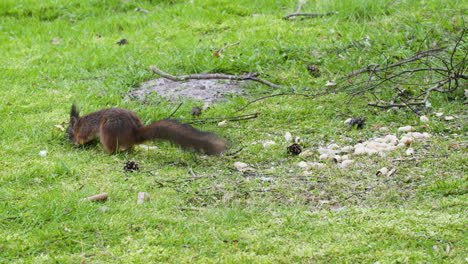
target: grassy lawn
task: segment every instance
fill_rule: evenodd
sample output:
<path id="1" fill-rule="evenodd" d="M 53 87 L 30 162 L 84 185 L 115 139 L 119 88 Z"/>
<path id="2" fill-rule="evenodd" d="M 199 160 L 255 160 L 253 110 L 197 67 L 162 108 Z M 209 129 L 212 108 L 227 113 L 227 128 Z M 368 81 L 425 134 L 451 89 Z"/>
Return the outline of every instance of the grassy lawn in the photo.
<path id="1" fill-rule="evenodd" d="M 252 99 L 282 92 L 313 92 L 344 75 L 373 63 L 381 64 L 392 63 L 411 56 L 418 51 L 453 46 L 466 26 L 467 2 L 454 0 L 401 1 L 355 0 L 309 1 L 302 6 L 302 12 L 339 12 L 333 15 L 288 21 L 281 18 L 297 9 L 297 1 L 275 0 L 214 0 L 106 1 L 2 0 L 0 4 L 0 116 L 0 263 L 468 263 L 467 239 L 467 110 L 462 88 L 452 93 L 432 93 L 428 113 L 429 123 L 421 123 L 418 115 L 409 109 L 384 110 L 367 106 L 368 96 L 358 96 L 349 102 L 349 94 L 341 93 L 311 98 L 296 96 L 278 96 L 259 101 L 236 113 Z M 149 70 L 150 64 L 174 75 L 201 73 L 241 74 L 259 72 L 261 77 L 284 87 L 277 89 L 256 83 L 249 86 L 245 97 L 233 96 L 225 102 L 212 104 L 200 118 L 231 116 L 258 112 L 260 117 L 219 127 L 216 123 L 197 124 L 198 129 L 215 132 L 230 142 L 229 154 L 243 148 L 237 154 L 211 157 L 185 151 L 166 142 L 149 142 L 155 149 L 137 148 L 131 152 L 108 155 L 100 145 L 75 148 L 66 138 L 59 125 L 66 128 L 71 104 L 76 102 L 84 114 L 111 106 L 132 109 L 147 123 L 168 117 L 180 104 L 155 96 L 143 104 L 125 95 L 141 82 L 159 77 Z M 317 148 L 331 144 L 343 146 L 390 133 L 402 134 L 396 129 L 409 125 L 432 135 L 428 140 L 414 142 L 415 158 L 407 157 L 403 148 L 384 155 L 356 156 L 354 165 L 344 170 L 331 160 L 320 161 Z M 285 150 L 291 143 L 283 138 L 286 131 L 301 138 L 301 144 L 312 156 L 290 156 Z M 189 100 L 184 102 L 172 118 L 182 119 L 192 118 L 189 110 L 204 103 Z M 364 129 L 350 129 L 342 122 L 353 116 L 365 117 Z M 83 198 L 105 192 L 110 195 L 106 202 L 79 202 Z M 297 165 L 300 161 L 321 162 L 326 166 L 305 171 Z M 132 173 L 124 173 L 123 167 L 131 159 L 143 168 Z M 148 192 L 152 201 L 136 204 L 138 192 Z M 390 177 L 375 175 L 381 167 L 397 169 Z M 251 169 L 245 173 L 234 169 L 234 162 L 246 162 Z M 238 40 L 240 44 L 226 49 L 221 57 L 214 56 L 215 51 Z M 312 64 L 319 68 L 321 74 L 312 76 L 307 69 Z M 455 119 L 446 120 L 435 115 L 440 112 Z M 460 46 L 462 54 L 467 51 L 466 39 Z M 120 39 L 128 39 L 128 45 L 117 45 Z M 382 132 L 378 127 L 388 127 L 388 132 Z"/>

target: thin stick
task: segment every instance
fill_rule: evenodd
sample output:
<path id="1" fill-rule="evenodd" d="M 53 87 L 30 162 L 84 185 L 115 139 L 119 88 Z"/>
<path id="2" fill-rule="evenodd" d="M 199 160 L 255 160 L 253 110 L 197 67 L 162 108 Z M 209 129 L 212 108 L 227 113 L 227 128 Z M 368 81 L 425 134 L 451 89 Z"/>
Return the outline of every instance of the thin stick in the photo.
<path id="1" fill-rule="evenodd" d="M 271 95 L 266 96 L 255 99 L 249 102 L 241 108 L 235 111 L 236 112 L 238 112 L 243 110 L 246 108 L 251 104 L 265 99 L 280 96 L 284 96 L 291 95 L 307 97 L 313 97 L 328 94 L 333 92 L 331 91 L 326 91 L 324 92 L 312 94 L 304 94 L 291 92 L 289 93 L 283 93 Z"/>
<path id="2" fill-rule="evenodd" d="M 178 106 L 166 119 L 170 119 L 179 109 L 181 107 L 183 103 L 180 103 Z"/>
<path id="3" fill-rule="evenodd" d="M 216 79 L 239 80 L 250 80 L 262 83 L 271 87 L 276 88 L 280 88 L 283 86 L 278 85 L 262 79 L 256 77 L 260 75 L 259 73 L 255 73 L 247 75 L 237 76 L 239 75 L 216 74 L 198 74 L 188 75 L 174 76 L 162 71 L 154 66 L 150 66 L 150 70 L 159 75 L 165 78 L 169 79 L 173 81 L 183 81 L 191 79 L 201 80 L 212 79 Z"/>
<path id="4" fill-rule="evenodd" d="M 294 18 L 299 16 L 310 17 L 318 17 L 331 15 L 339 13 L 335 11 L 331 11 L 333 12 L 321 13 L 300 13 L 298 12 L 289 14 L 285 16 L 283 16 L 283 19 L 287 20 L 288 19 Z"/>
<path id="5" fill-rule="evenodd" d="M 216 117 L 210 118 L 190 119 L 180 119 L 177 121 L 181 121 L 187 124 L 192 124 L 199 123 L 197 124 L 203 123 L 212 122 L 216 123 L 221 120 L 234 121 L 241 121 L 246 120 L 253 119 L 258 117 L 259 113 L 252 113 L 254 114 L 249 114 L 237 116 L 229 117 Z M 191 122 L 187 122 L 185 121 L 190 121 L 188 120 L 194 120 Z"/>
<path id="6" fill-rule="evenodd" d="M 237 42 L 230 44 L 227 45 L 221 48 L 215 52 L 215 55 L 221 57 L 222 57 L 222 56 L 221 52 L 225 50 L 230 47 L 240 44 L 240 41 L 237 41 Z"/>

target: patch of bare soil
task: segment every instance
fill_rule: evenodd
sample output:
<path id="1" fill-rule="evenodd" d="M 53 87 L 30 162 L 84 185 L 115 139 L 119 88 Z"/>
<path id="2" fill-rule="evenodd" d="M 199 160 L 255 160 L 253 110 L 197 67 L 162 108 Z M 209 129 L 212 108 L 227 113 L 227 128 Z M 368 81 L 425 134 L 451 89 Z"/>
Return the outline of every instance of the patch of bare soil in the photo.
<path id="1" fill-rule="evenodd" d="M 142 83 L 137 89 L 131 91 L 127 94 L 130 98 L 140 100 L 145 100 L 148 96 L 157 94 L 157 95 L 171 100 L 192 99 L 209 103 L 220 101 L 224 100 L 226 96 L 233 94 L 238 94 L 245 95 L 244 88 L 249 85 L 249 81 L 221 80 L 198 80 L 178 81 L 174 81 L 164 78 L 159 78 Z"/>

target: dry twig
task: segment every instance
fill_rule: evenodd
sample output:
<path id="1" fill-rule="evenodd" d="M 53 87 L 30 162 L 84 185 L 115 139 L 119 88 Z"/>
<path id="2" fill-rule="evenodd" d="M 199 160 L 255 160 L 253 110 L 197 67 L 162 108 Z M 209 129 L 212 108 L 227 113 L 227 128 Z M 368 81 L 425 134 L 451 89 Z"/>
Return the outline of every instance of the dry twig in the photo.
<path id="1" fill-rule="evenodd" d="M 222 57 L 223 55 L 222 56 L 221 52 L 230 47 L 240 44 L 240 41 L 237 41 L 237 42 L 227 45 L 214 52 L 214 55 L 218 57 Z"/>
<path id="2" fill-rule="evenodd" d="M 395 63 L 383 66 L 376 64 L 371 64 L 365 68 L 360 69 L 353 72 L 340 78 L 338 83 L 347 83 L 346 85 L 337 87 L 338 92 L 347 92 L 351 94 L 350 100 L 359 95 L 363 94 L 372 96 L 376 101 L 368 103 L 369 106 L 377 107 L 382 109 L 407 107 L 415 113 L 419 114 L 412 106 L 426 107 L 430 106 L 429 98 L 433 92 L 446 93 L 454 92 L 461 87 L 460 81 L 468 79 L 468 75 L 465 74 L 466 68 L 465 64 L 467 55 L 466 48 L 463 44 L 464 40 L 465 30 L 463 30 L 460 36 L 451 50 L 447 48 L 438 48 L 419 52 L 408 58 L 399 61 Z M 394 94 L 393 98 L 388 101 L 381 100 L 378 95 L 386 90 L 391 89 Z M 456 60 L 455 54 L 464 53 L 464 58 Z"/>
<path id="3" fill-rule="evenodd" d="M 331 11 L 333 12 L 321 13 L 303 13 L 297 12 L 293 13 L 283 16 L 283 19 L 288 20 L 290 20 L 299 16 L 304 17 L 318 17 L 327 16 L 339 13 L 335 11 Z"/>

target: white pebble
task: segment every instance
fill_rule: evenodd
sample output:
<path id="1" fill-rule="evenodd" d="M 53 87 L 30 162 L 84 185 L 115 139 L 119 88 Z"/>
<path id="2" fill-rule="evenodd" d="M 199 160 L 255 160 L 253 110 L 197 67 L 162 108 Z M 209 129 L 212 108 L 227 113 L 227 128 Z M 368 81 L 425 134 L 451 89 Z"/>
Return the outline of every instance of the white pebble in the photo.
<path id="1" fill-rule="evenodd" d="M 304 150 L 306 151 L 302 151 L 299 155 L 299 156 L 304 157 L 309 157 L 313 155 L 313 152 L 310 150 Z"/>
<path id="2" fill-rule="evenodd" d="M 388 174 L 389 170 L 385 167 L 384 167 L 380 169 L 379 169 L 376 174 L 376 176 L 386 176 Z"/>
<path id="3" fill-rule="evenodd" d="M 308 168 L 309 167 L 307 163 L 308 162 L 302 161 L 298 163 L 297 166 L 303 168 Z"/>
<path id="4" fill-rule="evenodd" d="M 309 164 L 310 166 L 315 168 L 322 169 L 325 165 L 325 164 L 317 162 L 310 162 Z"/>
<path id="5" fill-rule="evenodd" d="M 381 132 L 385 132 L 389 131 L 389 128 L 387 127 L 380 127 L 379 130 Z"/>
<path id="6" fill-rule="evenodd" d="M 349 155 L 344 155 L 342 156 L 341 157 L 342 161 L 349 160 Z"/>
<path id="7" fill-rule="evenodd" d="M 242 171 L 246 169 L 247 167 L 248 169 L 248 164 L 241 162 L 236 162 L 235 161 L 234 166 L 237 170 Z"/>
<path id="8" fill-rule="evenodd" d="M 420 117 L 420 121 L 424 123 L 428 123 L 429 122 L 429 118 L 426 116 L 424 115 Z"/>
<path id="9" fill-rule="evenodd" d="M 277 143 L 271 140 L 265 140 L 265 142 L 264 140 L 262 144 L 264 148 L 265 147 L 268 147 L 272 145 L 274 145 Z"/>
<path id="10" fill-rule="evenodd" d="M 435 114 L 437 115 L 435 116 L 439 117 L 443 116 L 443 112 L 440 112 Z"/>
<path id="11" fill-rule="evenodd" d="M 329 158 L 329 155 L 327 154 L 323 154 L 319 156 L 320 161 L 321 160 L 325 160 Z"/>
<path id="12" fill-rule="evenodd" d="M 327 146 L 327 148 L 332 150 L 341 148 L 338 146 L 340 145 L 335 144 L 331 144 Z"/>
<path id="13" fill-rule="evenodd" d="M 345 153 L 349 153 L 353 151 L 354 147 L 352 146 L 346 146 L 342 148 L 341 151 L 341 152 Z"/>
<path id="14" fill-rule="evenodd" d="M 43 150 L 39 152 L 39 155 L 43 157 L 47 156 L 48 155 L 47 151 Z"/>
<path id="15" fill-rule="evenodd" d="M 398 132 L 410 132 L 415 130 L 415 128 L 411 126 L 406 126 L 398 128 Z"/>
<path id="16" fill-rule="evenodd" d="M 347 160 L 343 161 L 340 165 L 339 164 L 340 168 L 349 168 L 354 162 L 354 160 Z"/>
<path id="17" fill-rule="evenodd" d="M 406 151 L 406 155 L 409 156 L 413 155 L 415 151 L 414 150 L 413 148 L 408 148 Z"/>
<path id="18" fill-rule="evenodd" d="M 446 116 L 443 118 L 447 121 L 453 120 L 456 118 L 452 116 Z"/>
<path id="19" fill-rule="evenodd" d="M 285 140 L 289 142 L 292 141 L 292 134 L 290 132 L 286 132 L 284 136 Z"/>
<path id="20" fill-rule="evenodd" d="M 366 147 L 362 146 L 358 146 L 360 147 L 356 147 L 354 151 L 354 155 L 362 155 L 367 153 L 367 151 Z"/>
<path id="21" fill-rule="evenodd" d="M 228 125 L 228 124 L 227 120 L 224 120 L 218 123 L 218 127 L 224 127 Z"/>
<path id="22" fill-rule="evenodd" d="M 390 143 L 395 145 L 399 143 L 397 142 L 399 142 L 397 137 L 396 136 L 392 134 L 393 135 L 389 135 L 385 136 L 385 139 L 387 143 Z"/>
<path id="23" fill-rule="evenodd" d="M 339 155 L 335 155 L 334 157 L 334 161 L 338 163 L 340 163 L 342 161 L 342 157 Z"/>
<path id="24" fill-rule="evenodd" d="M 400 141 L 401 142 L 406 145 L 411 145 L 413 142 L 413 138 L 411 137 L 403 136 Z"/>

